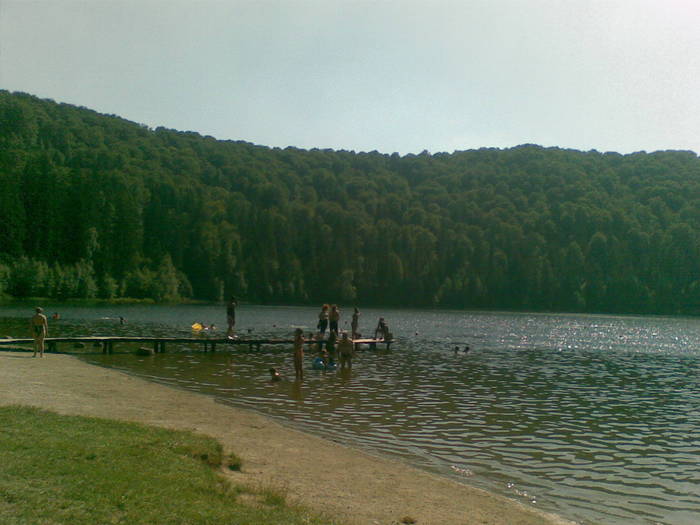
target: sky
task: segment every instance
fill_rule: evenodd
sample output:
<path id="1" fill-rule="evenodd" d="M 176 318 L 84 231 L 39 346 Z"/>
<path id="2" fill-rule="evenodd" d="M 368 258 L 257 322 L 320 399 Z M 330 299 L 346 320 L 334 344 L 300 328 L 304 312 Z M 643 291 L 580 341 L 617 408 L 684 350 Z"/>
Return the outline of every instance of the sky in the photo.
<path id="1" fill-rule="evenodd" d="M 155 128 L 159 126 L 274 147 L 324 148 L 391 153 L 449 152 L 486 147 L 504 148 L 529 143 L 582 150 L 629 152 L 674 149 L 700 151 L 700 2 L 691 0 L 41 0 L 0 0 L 0 88 L 94 109 Z"/>

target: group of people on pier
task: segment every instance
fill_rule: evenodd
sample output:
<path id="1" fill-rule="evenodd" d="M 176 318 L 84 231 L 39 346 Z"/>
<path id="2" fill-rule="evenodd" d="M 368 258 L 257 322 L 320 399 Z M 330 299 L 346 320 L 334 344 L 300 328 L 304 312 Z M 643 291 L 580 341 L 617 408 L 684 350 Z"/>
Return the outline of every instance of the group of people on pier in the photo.
<path id="1" fill-rule="evenodd" d="M 294 361 L 295 375 L 297 379 L 302 379 L 304 373 L 303 368 L 304 344 L 310 341 L 315 341 L 318 358 L 324 369 L 334 369 L 336 358 L 339 362 L 341 370 L 352 368 L 352 361 L 355 349 L 353 341 L 360 338 L 359 325 L 360 312 L 358 308 L 354 307 L 351 323 L 351 335 L 347 331 L 339 332 L 339 324 L 341 316 L 340 309 L 336 304 L 331 305 L 323 304 L 318 315 L 317 333 L 308 333 L 308 339 L 304 338 L 303 330 L 299 328 L 295 329 L 294 344 Z M 381 316 L 374 334 L 374 338 L 380 340 L 391 340 L 388 324 Z M 273 381 L 278 376 L 273 375 Z"/>
<path id="2" fill-rule="evenodd" d="M 351 333 L 339 331 L 339 324 L 341 316 L 340 309 L 336 304 L 330 305 L 324 303 L 318 316 L 317 333 L 310 333 L 309 338 L 305 340 L 302 328 L 296 328 L 294 336 L 294 362 L 295 374 L 298 379 L 303 378 L 303 367 L 304 345 L 312 341 L 316 343 L 316 349 L 325 369 L 334 369 L 337 358 L 341 369 L 351 369 L 355 348 L 353 341 L 360 338 L 359 327 L 360 311 L 356 306 L 353 311 L 351 323 Z M 44 349 L 44 341 L 48 335 L 48 327 L 47 318 L 44 314 L 42 308 L 37 307 L 31 321 L 32 334 L 34 341 L 34 356 L 38 353 L 43 357 Z M 234 337 L 236 318 L 237 299 L 233 295 L 226 304 L 227 326 L 227 337 Z M 381 316 L 374 333 L 374 338 L 378 340 L 391 340 L 391 335 L 386 321 Z M 270 369 L 272 380 L 280 380 L 280 375 L 276 369 Z M 204 323 L 198 325 L 203 329 Z M 123 325 L 124 320 L 120 318 Z"/>
<path id="3" fill-rule="evenodd" d="M 335 333 L 336 338 L 339 334 L 340 308 L 336 305 L 323 304 L 319 313 L 317 326 L 318 332 L 321 336 L 325 336 L 326 330 L 330 330 L 330 333 Z M 388 325 L 383 317 L 380 317 L 374 332 L 374 338 L 380 340 L 386 340 L 391 338 Z M 356 306 L 353 312 L 351 323 L 351 334 L 350 338 L 354 340 L 360 337 L 359 328 L 359 323 L 360 311 Z"/>

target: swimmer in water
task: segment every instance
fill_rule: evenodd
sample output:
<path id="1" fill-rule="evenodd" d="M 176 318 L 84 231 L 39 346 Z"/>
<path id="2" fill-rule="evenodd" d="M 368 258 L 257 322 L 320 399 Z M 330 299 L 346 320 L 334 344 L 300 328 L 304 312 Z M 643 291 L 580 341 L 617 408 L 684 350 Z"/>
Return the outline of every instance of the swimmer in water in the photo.
<path id="1" fill-rule="evenodd" d="M 270 381 L 273 382 L 278 382 L 282 380 L 282 376 L 281 376 L 279 371 L 275 368 L 270 368 L 269 371 L 271 377 Z"/>
<path id="2" fill-rule="evenodd" d="M 303 379 L 303 367 L 304 347 L 303 349 L 304 341 L 303 332 L 301 328 L 297 328 L 295 331 L 294 342 L 293 355 L 295 374 L 296 379 Z"/>

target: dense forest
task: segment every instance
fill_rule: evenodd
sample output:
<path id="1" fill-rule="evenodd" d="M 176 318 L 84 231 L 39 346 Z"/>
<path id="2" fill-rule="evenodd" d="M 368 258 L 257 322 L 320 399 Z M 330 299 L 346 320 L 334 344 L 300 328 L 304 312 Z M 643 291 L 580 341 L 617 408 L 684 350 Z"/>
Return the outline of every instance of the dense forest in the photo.
<path id="1" fill-rule="evenodd" d="M 92 298 L 134 297 L 165 301 L 192 298 L 218 301 L 231 294 L 250 302 L 301 303 L 337 302 L 345 304 L 528 310 L 699 314 L 700 310 L 700 161 L 694 152 L 673 151 L 625 155 L 525 145 L 508 149 L 483 149 L 449 153 L 408 155 L 271 148 L 161 128 L 153 129 L 111 115 L 0 90 L 0 294 L 11 297 Z"/>

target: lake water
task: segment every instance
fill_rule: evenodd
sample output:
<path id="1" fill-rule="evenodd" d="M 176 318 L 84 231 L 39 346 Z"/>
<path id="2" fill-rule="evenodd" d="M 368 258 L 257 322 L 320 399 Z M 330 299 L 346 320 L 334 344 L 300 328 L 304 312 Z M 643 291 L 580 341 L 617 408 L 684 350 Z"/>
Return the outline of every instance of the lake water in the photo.
<path id="1" fill-rule="evenodd" d="M 475 485 L 583 523 L 697 525 L 700 521 L 700 319 L 681 318 L 397 310 L 362 310 L 360 331 L 370 335 L 380 314 L 386 318 L 397 341 L 390 350 L 360 351 L 350 373 L 306 370 L 304 382 L 269 383 L 268 367 L 278 367 L 289 380 L 294 378 L 290 348 L 264 347 L 259 351 L 242 347 L 205 354 L 197 347 L 169 345 L 166 354 L 138 358 L 130 345 L 117 346 L 113 355 L 102 355 L 98 349 L 73 349 L 64 344 L 63 351 L 81 352 L 86 361 L 123 370 L 147 379 L 211 395 L 222 402 L 250 408 L 307 431 L 378 454 L 387 455 L 453 479 Z M 59 306 L 46 308 L 48 314 L 60 310 L 62 320 L 50 322 L 51 335 L 189 335 L 192 322 L 217 323 L 219 335 L 225 331 L 224 309 L 216 306 L 130 306 L 84 308 Z M 289 336 L 298 325 L 308 332 L 315 326 L 316 308 L 243 306 L 237 311 L 240 336 Z M 25 336 L 31 307 L 0 307 L 0 335 Z M 347 325 L 351 309 L 344 310 L 340 326 Z M 455 344 L 462 350 L 467 343 L 472 351 L 453 353 Z M 128 318 L 125 326 L 119 324 L 118 315 Z M 313 352 L 307 351 L 309 368 Z"/>

